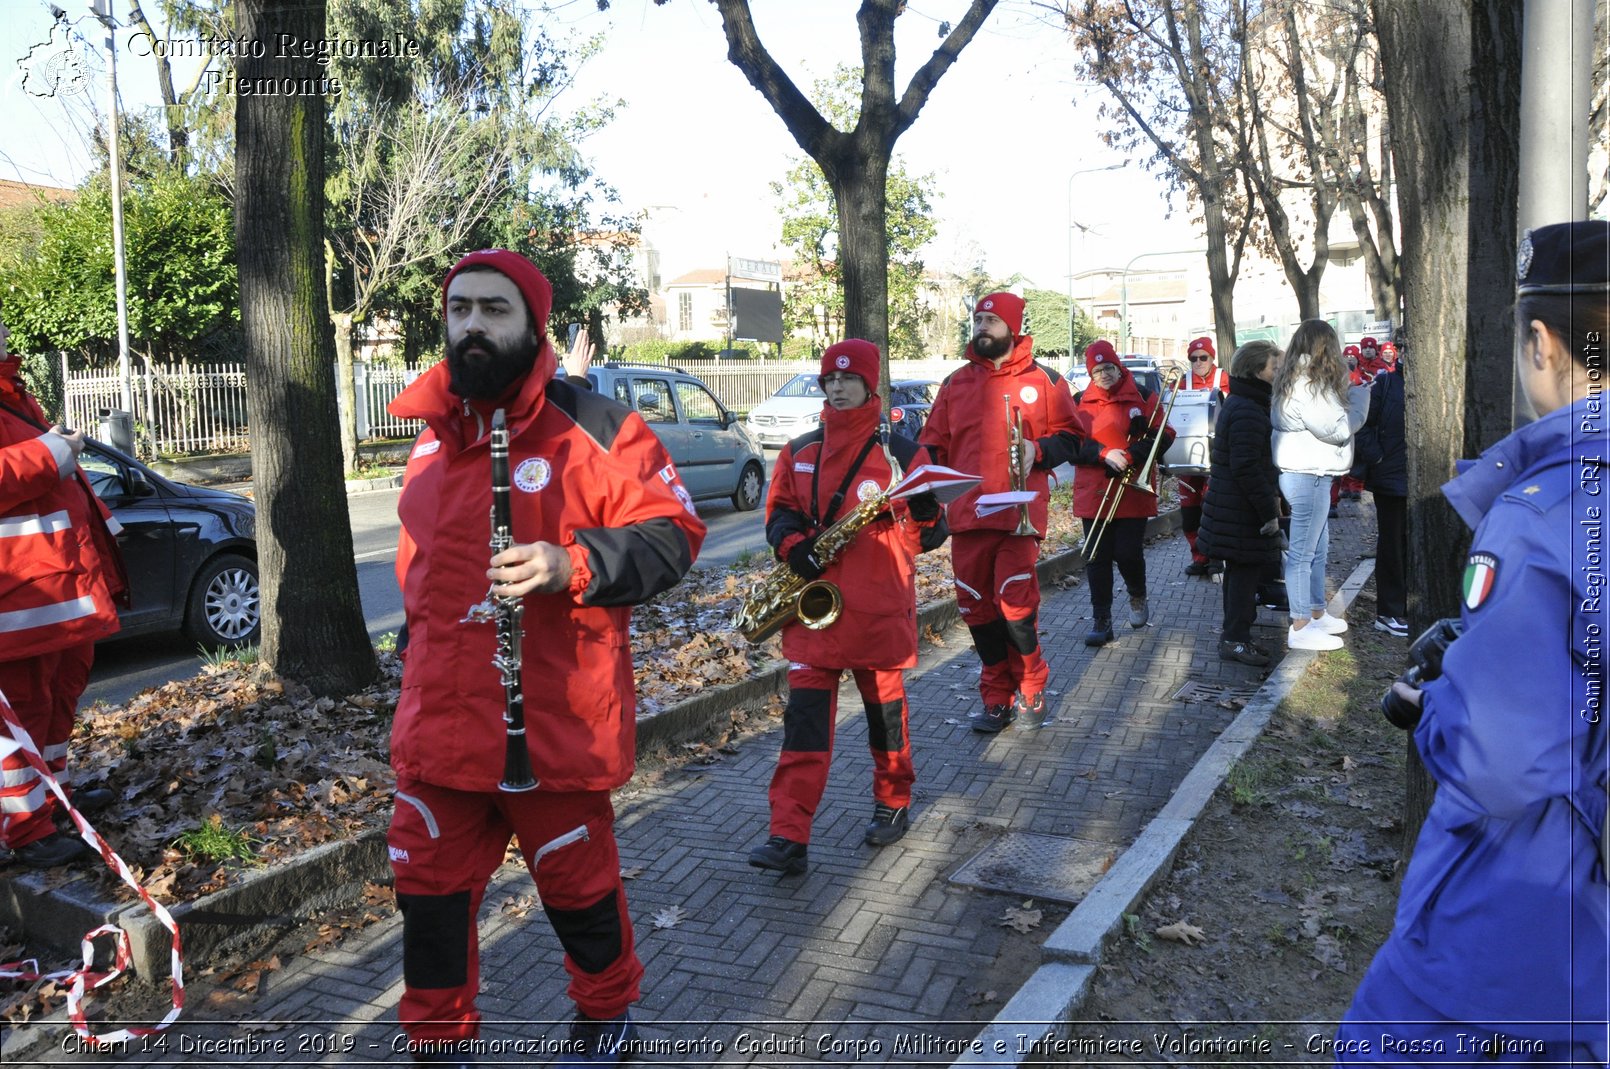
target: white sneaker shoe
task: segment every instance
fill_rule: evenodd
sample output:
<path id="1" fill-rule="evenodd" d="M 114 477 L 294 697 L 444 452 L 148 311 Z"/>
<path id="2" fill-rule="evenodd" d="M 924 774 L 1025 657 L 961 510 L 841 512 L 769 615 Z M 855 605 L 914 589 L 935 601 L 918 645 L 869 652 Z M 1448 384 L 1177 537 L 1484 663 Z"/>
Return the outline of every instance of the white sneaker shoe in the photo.
<path id="1" fill-rule="evenodd" d="M 1288 648 L 1296 650 L 1328 651 L 1342 649 L 1343 641 L 1336 635 L 1328 633 L 1318 626 L 1319 621 L 1313 621 L 1302 628 L 1288 627 Z"/>
<path id="2" fill-rule="evenodd" d="M 1309 623 L 1304 629 L 1318 627 L 1324 634 L 1339 635 L 1348 632 L 1348 625 L 1345 619 L 1331 615 L 1327 612 L 1318 619 L 1311 619 Z"/>

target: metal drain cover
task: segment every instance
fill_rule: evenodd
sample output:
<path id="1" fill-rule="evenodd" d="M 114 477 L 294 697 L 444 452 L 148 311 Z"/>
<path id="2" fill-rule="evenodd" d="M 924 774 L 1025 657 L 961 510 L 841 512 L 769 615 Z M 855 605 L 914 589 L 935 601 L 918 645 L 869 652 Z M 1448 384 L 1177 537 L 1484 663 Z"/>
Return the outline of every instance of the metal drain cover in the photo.
<path id="1" fill-rule="evenodd" d="M 1081 901 L 1109 866 L 1117 851 L 1114 844 L 1066 837 L 1012 831 L 995 840 L 967 862 L 949 878 L 952 883 L 1073 905 Z"/>
<path id="2" fill-rule="evenodd" d="M 1260 688 L 1256 685 L 1248 686 L 1227 685 L 1220 683 L 1207 683 L 1193 680 L 1188 682 L 1172 696 L 1175 700 L 1211 704 L 1234 702 L 1243 705 L 1251 701 Z"/>

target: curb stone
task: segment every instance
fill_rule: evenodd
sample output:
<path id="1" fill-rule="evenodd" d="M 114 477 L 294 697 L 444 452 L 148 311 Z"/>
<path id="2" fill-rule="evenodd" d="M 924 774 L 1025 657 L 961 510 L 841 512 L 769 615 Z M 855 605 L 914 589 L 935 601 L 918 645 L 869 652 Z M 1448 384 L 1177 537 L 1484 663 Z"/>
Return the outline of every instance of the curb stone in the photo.
<path id="1" fill-rule="evenodd" d="M 1276 709 L 1319 657 L 1311 651 L 1290 651 L 1283 657 L 1247 705 L 1195 764 L 1167 803 L 1041 947 L 1046 960 L 978 1036 L 971 1053 L 953 1062 L 953 1067 L 1019 1065 L 1036 1054 L 1017 1045 L 1018 1036 L 1026 1032 L 1053 1043 L 1068 1036 L 1067 1026 L 1086 998 L 1104 946 L 1121 930 L 1123 919 L 1168 872 L 1198 816 L 1234 766 L 1261 735 Z M 1328 607 L 1342 616 L 1373 573 L 1374 559 L 1365 559 L 1354 569 Z"/>

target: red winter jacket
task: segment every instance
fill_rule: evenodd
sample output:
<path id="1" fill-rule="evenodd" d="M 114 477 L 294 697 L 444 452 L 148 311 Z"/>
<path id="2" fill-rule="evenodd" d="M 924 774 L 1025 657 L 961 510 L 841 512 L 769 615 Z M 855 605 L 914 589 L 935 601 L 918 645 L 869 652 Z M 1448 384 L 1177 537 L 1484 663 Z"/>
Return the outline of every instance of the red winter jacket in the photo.
<path id="1" fill-rule="evenodd" d="M 14 661 L 99 640 L 120 630 L 116 604 L 126 602 L 127 582 L 115 536 L 117 525 L 76 467 L 64 479 L 54 452 L 43 436 L 48 425 L 43 412 L 15 377 L 19 359 L 0 360 L 0 661 Z"/>
<path id="2" fill-rule="evenodd" d="M 959 533 L 971 530 L 1012 530 L 1018 524 L 1019 510 L 1011 507 L 979 519 L 975 508 L 978 495 L 1010 491 L 1008 405 L 1022 412 L 1025 439 L 1034 442 L 1036 459 L 1026 485 L 1037 494 L 1029 508 L 1031 524 L 1043 534 L 1047 530 L 1050 472 L 1060 464 L 1095 455 L 1086 428 L 1079 422 L 1067 383 L 1055 370 L 1036 363 L 1032 354 L 1032 336 L 1023 336 L 999 368 L 967 347 L 967 363 L 945 379 L 918 441 L 929 448 L 938 463 L 983 478 L 980 486 L 951 502 L 946 509 L 951 531 Z"/>
<path id="3" fill-rule="evenodd" d="M 611 789 L 628 780 L 635 763 L 635 689 L 629 637 L 629 608 L 678 583 L 696 557 L 706 531 L 666 452 L 639 415 L 608 399 L 554 378 L 555 356 L 545 341 L 535 369 L 503 399 L 509 429 L 513 540 L 518 544 L 547 541 L 567 548 L 574 571 L 569 591 L 525 597 L 522 679 L 528 747 L 540 790 L 563 791 Z M 411 451 L 398 508 L 402 526 L 397 566 L 408 628 L 403 684 L 391 738 L 392 764 L 400 774 L 458 790 L 495 791 L 505 761 L 504 689 L 493 665 L 496 625 L 460 621 L 488 592 L 491 483 L 487 412 L 465 403 L 448 390 L 449 368 L 443 362 L 424 374 L 388 406 L 396 417 L 425 419 L 428 426 Z"/>
<path id="4" fill-rule="evenodd" d="M 1143 392 L 1126 366 L 1120 380 L 1109 392 L 1092 383 L 1076 398 L 1079 414 L 1089 427 L 1093 441 L 1098 445 L 1094 459 L 1085 458 L 1078 461 L 1074 486 L 1074 514 L 1084 520 L 1095 517 L 1110 480 L 1110 469 L 1101 458 L 1109 450 L 1122 449 L 1129 453 L 1132 467 L 1138 468 L 1145 460 L 1152 444 L 1151 436 L 1162 419 L 1158 395 Z M 1157 516 L 1157 497 L 1130 489 L 1125 491 L 1115 514 L 1116 519 Z M 1159 460 L 1174 438 L 1174 428 L 1164 425 L 1161 443 L 1156 450 Z M 1156 486 L 1156 467 L 1153 463 L 1151 485 Z M 1139 428 L 1139 421 L 1145 421 L 1146 429 Z"/>
<path id="5" fill-rule="evenodd" d="M 792 662 L 831 668 L 906 668 L 917 664 L 914 556 L 940 542 L 924 543 L 924 533 L 934 526 L 913 520 L 905 501 L 898 501 L 858 534 L 826 569 L 822 579 L 839 587 L 845 605 L 837 622 L 818 632 L 793 623 L 782 631 L 783 653 Z M 774 469 L 767 507 L 767 535 L 780 561 L 805 536 L 816 534 L 890 486 L 891 468 L 881 446 L 875 443 L 859 465 L 839 507 L 829 515 L 828 509 L 858 455 L 877 431 L 882 409 L 876 397 L 857 408 L 840 412 L 825 404 L 820 429 L 792 441 L 781 451 Z M 928 451 L 901 436 L 891 435 L 889 448 L 905 474 L 930 461 Z"/>

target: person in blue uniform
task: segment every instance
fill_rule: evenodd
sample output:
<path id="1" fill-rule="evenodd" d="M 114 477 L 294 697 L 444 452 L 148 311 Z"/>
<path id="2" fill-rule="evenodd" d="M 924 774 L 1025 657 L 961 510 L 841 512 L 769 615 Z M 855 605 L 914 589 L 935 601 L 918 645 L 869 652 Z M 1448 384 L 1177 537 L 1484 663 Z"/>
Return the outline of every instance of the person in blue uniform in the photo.
<path id="1" fill-rule="evenodd" d="M 1440 673 L 1417 687 L 1399 680 L 1384 702 L 1394 723 L 1413 725 L 1414 744 L 1438 788 L 1403 881 L 1393 931 L 1364 978 L 1336 1037 L 1339 1064 L 1606 1064 L 1610 893 L 1602 851 L 1607 799 L 1605 676 L 1607 616 L 1605 527 L 1610 500 L 1610 423 L 1606 334 L 1610 324 L 1610 223 L 1594 221 L 1540 227 L 1522 238 L 1517 267 L 1518 371 L 1536 419 L 1491 448 L 1442 489 L 1452 506 L 1475 530 L 1463 582 L 1462 633 L 1447 646 Z"/>

